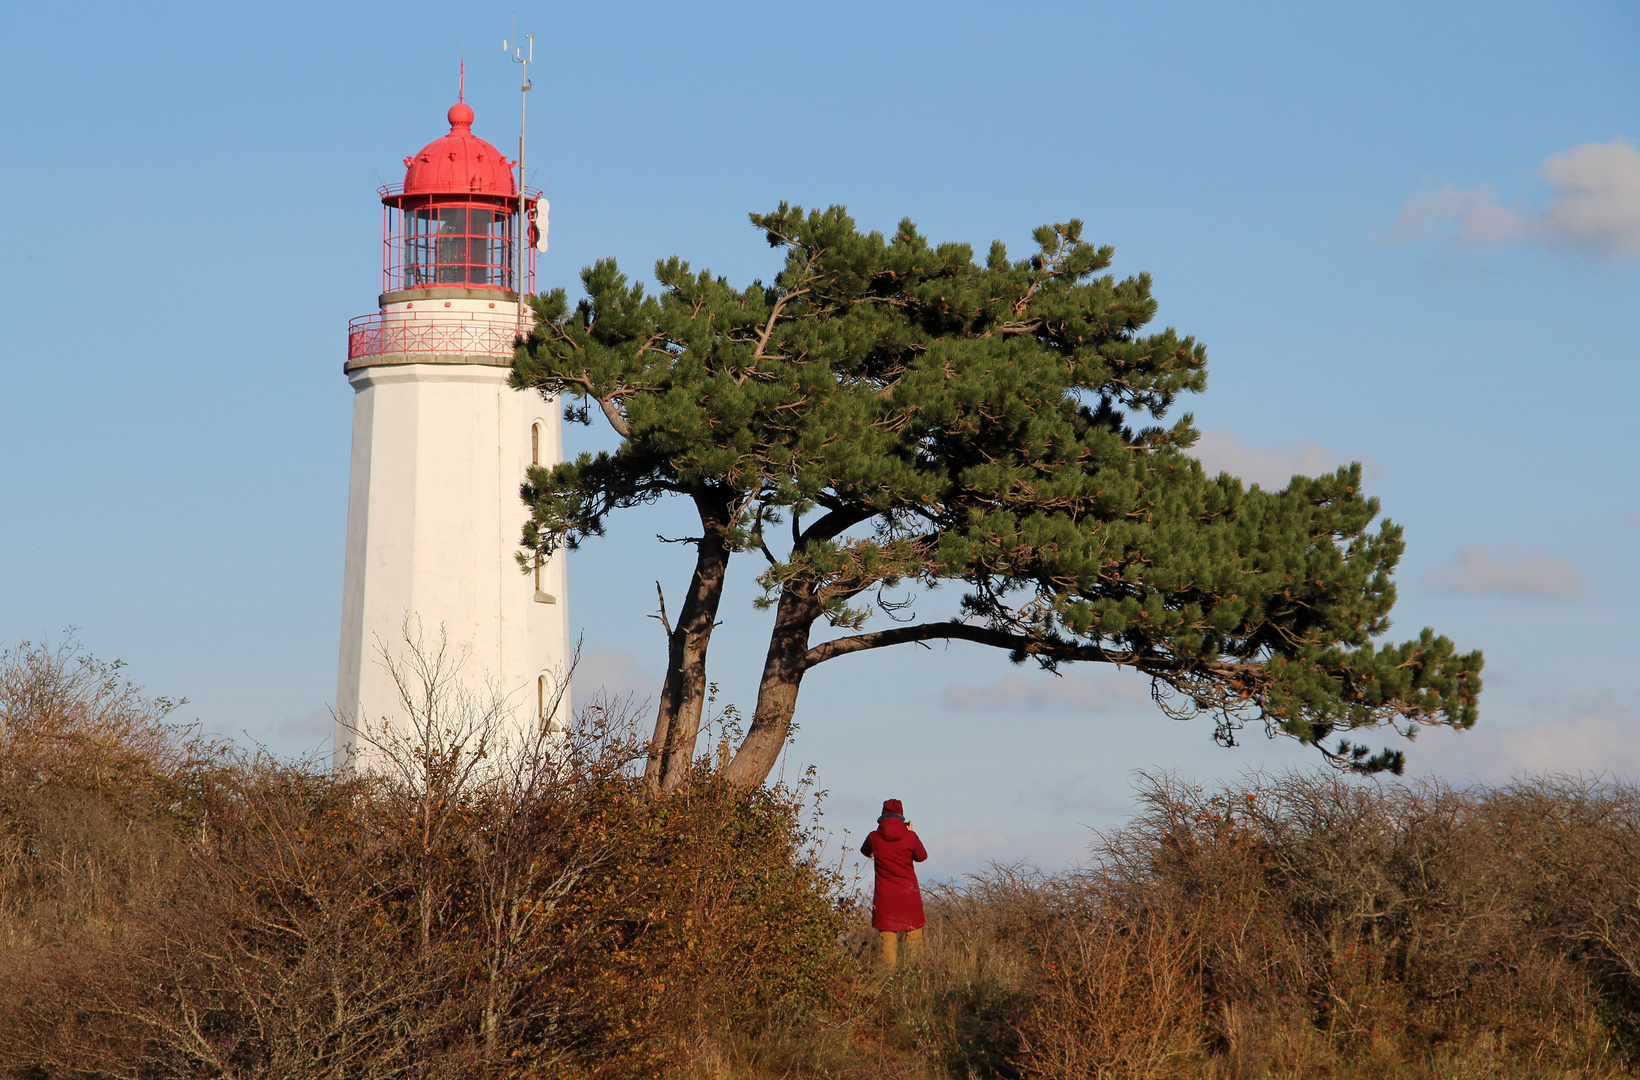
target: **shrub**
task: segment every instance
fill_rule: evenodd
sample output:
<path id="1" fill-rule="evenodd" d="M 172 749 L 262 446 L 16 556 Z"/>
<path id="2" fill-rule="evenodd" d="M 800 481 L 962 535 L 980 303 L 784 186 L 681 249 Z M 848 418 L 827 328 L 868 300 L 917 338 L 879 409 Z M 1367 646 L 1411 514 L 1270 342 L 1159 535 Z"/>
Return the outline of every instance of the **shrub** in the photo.
<path id="1" fill-rule="evenodd" d="M 596 701 L 567 735 L 520 735 L 495 702 L 469 695 L 442 650 L 414 650 L 402 671 L 408 733 L 364 732 L 374 766 L 356 773 L 206 743 L 165 722 L 170 709 L 72 648 L 21 647 L 0 657 L 0 1069 L 27 1080 L 218 1078 L 707 1077 L 969 1078 L 1598 1077 L 1634 1076 L 1640 1043 L 1640 788 L 1620 782 L 1554 776 L 1473 789 L 1285 772 L 1206 791 L 1169 776 L 1146 777 L 1128 826 L 1098 838 L 1086 867 L 1053 876 L 1014 866 L 924 890 L 930 922 L 923 959 L 884 979 L 867 961 L 861 904 L 821 861 L 801 787 L 739 792 L 704 758 L 667 798 L 645 794 L 631 702 Z"/>
<path id="2" fill-rule="evenodd" d="M 1437 782 L 1372 785 L 1330 774 L 1286 773 L 1207 791 L 1166 776 L 1145 778 L 1138 812 L 1124 829 L 1100 837 L 1088 867 L 1051 878 L 1002 867 L 934 895 L 930 908 L 933 952 L 919 993 L 930 1016 L 961 989 L 965 1006 L 944 1023 L 946 1045 L 961 1048 L 965 1032 L 983 1031 L 991 1053 L 959 1055 L 953 1074 L 1039 1077 L 1288 1076 L 1630 1076 L 1640 1021 L 1640 911 L 1632 901 L 1640 892 L 1640 791 L 1624 783 L 1554 777 L 1462 790 Z"/>
<path id="3" fill-rule="evenodd" d="M 665 801 L 648 799 L 632 767 L 645 749 L 631 736 L 627 705 L 597 702 L 570 736 L 519 737 L 497 726 L 501 713 L 465 698 L 439 653 L 414 661 L 428 681 L 410 738 L 377 737 L 377 768 L 365 776 L 219 748 L 211 758 L 184 752 L 158 714 L 129 697 L 125 738 L 82 744 L 66 769 L 63 739 L 17 737 L 0 744 L 0 767 L 37 797 L 7 835 L 9 949 L 0 966 L 0 1063 L 34 1077 L 234 1077 L 651 1076 L 719 1040 L 790 1025 L 830 1003 L 839 969 L 837 882 L 815 863 L 796 791 L 735 792 L 702 765 L 695 782 Z M 26 692 L 7 698 L 8 731 L 28 731 L 27 701 L 47 700 L 86 671 L 20 654 Z M 187 798 L 127 797 L 135 792 L 186 792 Z M 94 934 L 81 925 L 94 908 L 104 927 Z M 111 872 L 123 885 L 108 896 Z"/>

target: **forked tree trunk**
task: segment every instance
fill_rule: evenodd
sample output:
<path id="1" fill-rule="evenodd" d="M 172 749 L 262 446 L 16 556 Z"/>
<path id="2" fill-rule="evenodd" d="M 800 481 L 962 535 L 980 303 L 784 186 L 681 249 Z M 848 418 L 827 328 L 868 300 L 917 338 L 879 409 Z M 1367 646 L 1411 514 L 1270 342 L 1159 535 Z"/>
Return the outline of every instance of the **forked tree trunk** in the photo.
<path id="1" fill-rule="evenodd" d="M 741 745 L 723 774 L 727 782 L 749 790 L 763 783 L 777 764 L 788 736 L 802 679 L 808 667 L 809 638 L 814 623 L 823 613 L 823 606 L 806 591 L 796 591 L 788 587 L 781 595 L 760 685 L 753 722 Z"/>
<path id="2" fill-rule="evenodd" d="M 668 671 L 661 692 L 654 736 L 645 770 L 646 785 L 652 795 L 671 791 L 686 778 L 694 754 L 707 687 L 705 656 L 723 592 L 730 551 L 723 534 L 729 518 L 728 496 L 714 492 L 696 492 L 695 499 L 704 532 L 697 542 L 697 564 L 675 624 L 670 630 Z"/>

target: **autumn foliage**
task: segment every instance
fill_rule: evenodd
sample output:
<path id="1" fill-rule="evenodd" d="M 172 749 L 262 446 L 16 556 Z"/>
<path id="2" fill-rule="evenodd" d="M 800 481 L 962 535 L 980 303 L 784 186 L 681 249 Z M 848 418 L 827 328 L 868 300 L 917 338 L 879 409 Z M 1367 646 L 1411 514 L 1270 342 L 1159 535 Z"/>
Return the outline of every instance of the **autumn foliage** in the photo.
<path id="1" fill-rule="evenodd" d="M 640 776 L 648 747 L 631 735 L 624 703 L 604 701 L 582 710 L 574 735 L 473 758 L 484 718 L 441 696 L 443 723 L 418 739 L 420 782 L 396 782 L 214 745 L 164 724 L 168 703 L 144 697 L 111 669 L 71 650 L 23 646 L 0 661 L 0 1071 L 23 1080 L 118 1078 L 675 1077 L 1004 1078 L 1636 1076 L 1640 1039 L 1640 790 L 1618 783 L 1547 777 L 1490 789 L 1366 781 L 1333 772 L 1256 777 L 1212 791 L 1164 775 L 1147 779 L 1128 827 L 1099 837 L 1084 868 L 1052 876 L 1009 866 L 927 890 L 928 944 L 919 963 L 885 976 L 875 970 L 857 894 L 823 861 L 801 788 L 743 791 L 706 760 L 667 798 L 652 798 Z"/>
<path id="2" fill-rule="evenodd" d="M 0 861 L 0 1064 L 29 1077 L 237 1077 L 652 1076 L 731 1024 L 741 1035 L 799 1020 L 832 1000 L 841 912 L 835 880 L 812 859 L 797 796 L 787 789 L 732 794 L 708 773 L 665 802 L 645 798 L 630 766 L 643 748 L 626 737 L 620 703 L 585 708 L 577 735 L 520 752 L 507 767 L 427 769 L 416 786 L 202 744 L 161 723 L 162 709 L 73 651 L 26 648 L 8 657 L 0 784 L 5 826 Z M 449 716 L 420 745 L 434 765 L 455 762 L 473 734 Z"/>

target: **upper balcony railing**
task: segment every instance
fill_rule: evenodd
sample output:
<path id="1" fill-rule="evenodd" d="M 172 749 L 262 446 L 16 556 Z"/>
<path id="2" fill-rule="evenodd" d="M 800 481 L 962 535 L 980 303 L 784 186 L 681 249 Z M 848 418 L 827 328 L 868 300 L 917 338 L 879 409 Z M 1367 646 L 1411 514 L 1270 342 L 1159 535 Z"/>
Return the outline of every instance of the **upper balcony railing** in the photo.
<path id="1" fill-rule="evenodd" d="M 517 327 L 511 324 L 439 319 L 396 320 L 385 325 L 381 313 L 357 317 L 350 321 L 348 329 L 348 358 L 350 362 L 369 358 L 409 354 L 457 354 L 496 357 L 512 357 L 518 337 Z"/>

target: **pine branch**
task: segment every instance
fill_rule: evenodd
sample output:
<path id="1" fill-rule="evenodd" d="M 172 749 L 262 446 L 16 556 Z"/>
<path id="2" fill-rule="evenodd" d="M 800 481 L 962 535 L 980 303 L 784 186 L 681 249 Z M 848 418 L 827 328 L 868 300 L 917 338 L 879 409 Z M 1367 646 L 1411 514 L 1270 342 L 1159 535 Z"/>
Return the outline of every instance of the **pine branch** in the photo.
<path id="1" fill-rule="evenodd" d="M 811 647 L 805 657 L 805 667 L 810 668 L 834 658 L 858 652 L 900 644 L 944 639 L 968 641 L 1010 651 L 1016 655 L 1036 657 L 1054 661 L 1081 661 L 1144 666 L 1134 652 L 1114 653 L 1098 645 L 1047 640 L 1027 635 L 1011 633 L 979 625 L 952 620 L 899 627 L 836 639 Z"/>

